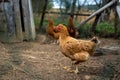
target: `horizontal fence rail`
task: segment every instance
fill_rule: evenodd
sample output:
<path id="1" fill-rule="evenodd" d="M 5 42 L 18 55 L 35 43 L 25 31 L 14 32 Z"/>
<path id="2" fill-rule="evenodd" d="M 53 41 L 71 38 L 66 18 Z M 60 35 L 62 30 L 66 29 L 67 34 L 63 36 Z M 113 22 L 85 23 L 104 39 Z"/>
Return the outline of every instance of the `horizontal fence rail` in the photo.
<path id="1" fill-rule="evenodd" d="M 47 11 L 43 13 L 52 14 L 62 14 L 67 15 L 71 15 L 71 13 L 67 13 L 55 12 L 50 12 Z M 92 14 L 85 14 L 81 13 L 77 14 L 79 13 L 75 13 L 72 15 L 84 16 L 90 16 Z M 41 13 L 42 13 L 42 12 L 41 11 Z"/>

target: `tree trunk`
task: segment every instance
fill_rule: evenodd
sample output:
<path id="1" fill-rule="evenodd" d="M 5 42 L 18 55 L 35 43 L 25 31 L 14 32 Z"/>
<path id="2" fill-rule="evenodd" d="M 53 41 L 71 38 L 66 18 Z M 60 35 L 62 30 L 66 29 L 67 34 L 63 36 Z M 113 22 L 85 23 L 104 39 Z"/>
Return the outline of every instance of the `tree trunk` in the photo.
<path id="1" fill-rule="evenodd" d="M 94 34 L 96 29 L 97 24 L 99 20 L 102 21 L 104 21 L 105 19 L 105 21 L 109 19 L 110 11 L 108 11 L 112 9 L 111 8 L 107 8 L 107 9 L 103 11 L 96 15 L 96 17 L 93 24 L 92 25 L 91 29 L 90 30 L 91 33 Z M 103 1 L 102 6 L 103 6 L 107 4 L 107 3 L 111 1 L 112 0 L 106 0 L 108 1 L 103 0 L 102 3 Z M 100 8 L 100 6 L 96 1 L 96 3 Z M 97 0 L 93 0 L 95 1 Z M 103 14 L 103 15 L 102 16 L 102 14 Z M 106 14 L 107 14 L 107 15 L 106 16 Z M 100 18 L 101 17 L 103 18 Z"/>
<path id="2" fill-rule="evenodd" d="M 45 12 L 47 8 L 48 0 L 45 0 L 43 10 L 40 22 L 39 27 L 39 29 L 40 31 L 43 25 L 44 15 L 45 17 Z"/>
<path id="3" fill-rule="evenodd" d="M 110 7 L 105 10 L 104 11 L 101 16 L 101 17 L 100 21 L 105 22 L 103 21 L 108 21 L 110 16 L 112 4 Z M 103 1 L 102 6 L 103 6 L 112 1 L 113 0 L 103 0 L 102 3 Z"/>
<path id="4" fill-rule="evenodd" d="M 69 15 L 73 18 L 74 18 L 74 14 L 76 5 L 74 4 L 76 4 L 76 0 L 73 0 L 71 11 L 71 15 Z"/>
<path id="5" fill-rule="evenodd" d="M 114 24 L 114 38 L 115 38 L 119 37 L 117 35 L 118 31 L 119 19 L 116 7 L 118 3 L 118 1 L 117 1 L 114 6 L 114 12 L 115 10 L 114 15 L 115 15 Z"/>
<path id="6" fill-rule="evenodd" d="M 60 14 L 61 12 L 60 16 L 61 14 L 61 18 L 63 18 L 63 14 L 62 16 L 63 11 L 62 6 L 62 1 L 60 0 Z"/>
<path id="7" fill-rule="evenodd" d="M 39 9 L 41 1 L 35 0 L 34 0 L 35 2 L 34 6 L 35 5 L 36 5 L 34 9 L 35 9 L 35 12 L 37 16 L 39 15 L 39 11 L 40 7 Z"/>
<path id="8" fill-rule="evenodd" d="M 94 34 L 96 29 L 97 24 L 99 20 L 102 13 L 102 12 L 98 14 L 97 13 L 94 23 L 93 23 L 91 28 L 90 31 L 93 35 Z"/>
<path id="9" fill-rule="evenodd" d="M 117 38 L 118 26 L 119 22 L 118 19 L 118 15 L 116 11 L 115 12 L 115 18 L 114 23 L 115 21 L 114 26 L 114 38 Z"/>
<path id="10" fill-rule="evenodd" d="M 80 6 L 79 0 L 78 0 L 78 4 L 77 13 L 78 15 L 81 8 L 81 4 Z M 78 16 L 77 14 L 75 19 L 77 20 Z"/>

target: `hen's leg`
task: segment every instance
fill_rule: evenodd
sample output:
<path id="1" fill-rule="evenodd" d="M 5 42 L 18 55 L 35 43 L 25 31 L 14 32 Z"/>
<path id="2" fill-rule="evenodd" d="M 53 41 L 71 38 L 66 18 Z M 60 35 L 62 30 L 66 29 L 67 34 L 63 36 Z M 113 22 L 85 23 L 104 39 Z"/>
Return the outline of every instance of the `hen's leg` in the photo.
<path id="1" fill-rule="evenodd" d="M 79 73 L 78 68 L 78 64 L 81 62 L 86 62 L 84 61 L 88 60 L 89 56 L 89 53 L 87 52 L 79 52 L 81 53 L 77 53 L 74 55 L 76 62 L 74 63 L 76 67 L 75 72 L 75 73 Z"/>
<path id="2" fill-rule="evenodd" d="M 77 74 L 79 73 L 78 66 L 78 64 L 75 64 L 75 66 L 76 68 L 74 72 Z"/>
<path id="3" fill-rule="evenodd" d="M 77 60 L 74 64 L 75 66 L 75 70 L 74 71 L 77 75 L 79 73 L 78 66 L 80 62 L 78 61 Z"/>

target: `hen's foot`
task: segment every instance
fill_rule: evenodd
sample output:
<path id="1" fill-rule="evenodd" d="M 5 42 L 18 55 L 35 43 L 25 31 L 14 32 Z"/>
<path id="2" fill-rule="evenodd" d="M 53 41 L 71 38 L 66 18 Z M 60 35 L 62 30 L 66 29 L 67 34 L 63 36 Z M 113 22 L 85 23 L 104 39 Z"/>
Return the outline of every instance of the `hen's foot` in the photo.
<path id="1" fill-rule="evenodd" d="M 74 71 L 75 74 L 79 74 L 79 70 L 77 69 L 75 70 Z"/>
<path id="2" fill-rule="evenodd" d="M 64 66 L 63 69 L 64 69 L 71 73 L 75 71 L 73 70 L 68 66 Z"/>

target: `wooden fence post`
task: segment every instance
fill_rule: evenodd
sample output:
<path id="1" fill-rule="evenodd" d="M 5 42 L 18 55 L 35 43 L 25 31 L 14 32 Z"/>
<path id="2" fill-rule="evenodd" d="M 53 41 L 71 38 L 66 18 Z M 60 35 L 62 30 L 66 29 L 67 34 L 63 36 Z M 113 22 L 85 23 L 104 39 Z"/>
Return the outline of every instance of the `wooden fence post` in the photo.
<path id="1" fill-rule="evenodd" d="M 21 17 L 20 10 L 20 6 L 19 1 L 21 0 L 13 0 L 14 8 L 14 15 L 16 28 L 16 35 L 17 41 L 21 42 L 22 40 L 23 42 L 23 35 L 22 29 L 21 25 L 22 27 L 21 22 Z"/>
<path id="2" fill-rule="evenodd" d="M 29 5 L 29 9 L 30 19 L 30 26 L 31 38 L 32 39 L 34 40 L 36 37 L 35 27 L 33 15 L 32 5 L 31 0 L 28 0 Z"/>
<path id="3" fill-rule="evenodd" d="M 23 12 L 22 10 L 22 16 L 24 21 L 23 25 L 24 24 L 25 31 L 25 35 L 24 39 L 28 40 L 35 39 L 35 28 L 33 18 L 32 9 L 31 4 L 31 0 L 21 0 L 22 2 L 21 1 L 22 8 Z"/>
<path id="4" fill-rule="evenodd" d="M 14 41 L 16 37 L 15 35 L 15 23 L 14 23 L 14 17 L 13 17 L 14 16 L 14 12 L 13 12 L 13 1 L 12 0 L 9 0 L 9 3 L 4 3 L 4 12 L 5 12 L 6 20 L 7 21 L 7 38 L 6 38 L 8 40 L 8 42 Z M 8 39 L 7 38 L 8 38 Z"/>

